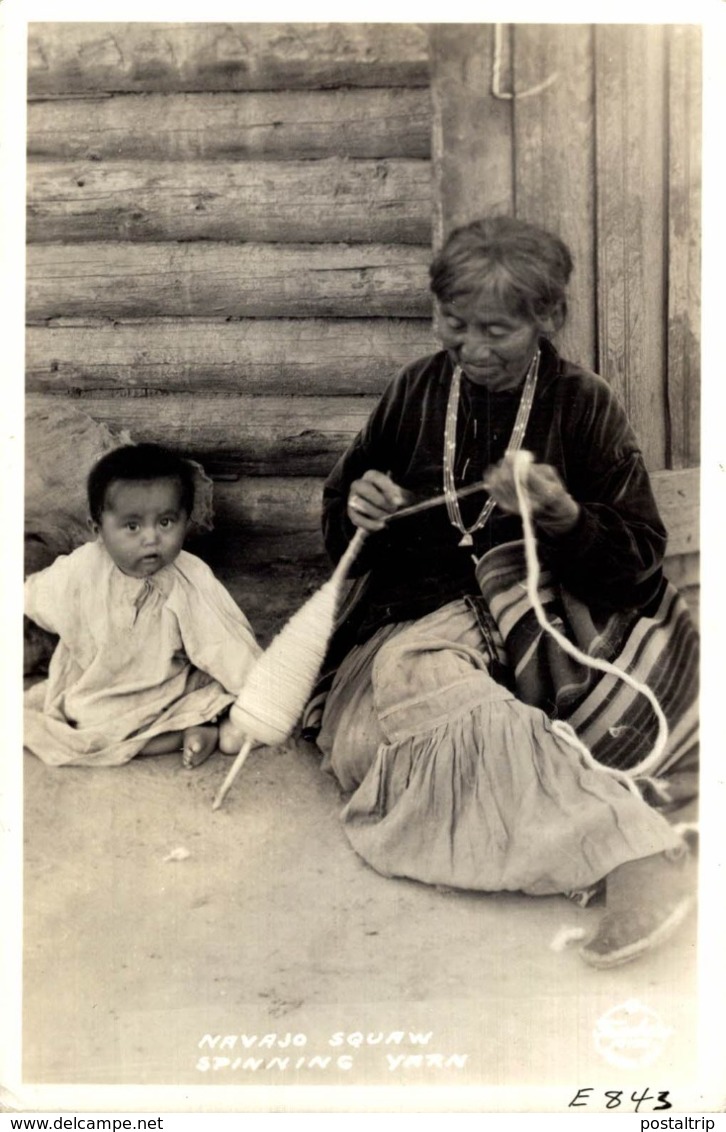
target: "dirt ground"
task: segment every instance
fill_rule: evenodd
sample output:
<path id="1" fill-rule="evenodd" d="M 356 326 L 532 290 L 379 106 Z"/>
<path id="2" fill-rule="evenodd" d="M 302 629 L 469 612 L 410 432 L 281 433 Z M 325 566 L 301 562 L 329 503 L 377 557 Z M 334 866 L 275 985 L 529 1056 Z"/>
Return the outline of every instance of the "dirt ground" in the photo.
<path id="1" fill-rule="evenodd" d="M 365 865 L 349 846 L 338 817 L 344 801 L 336 782 L 322 771 L 315 747 L 299 741 L 285 748 L 254 750 L 220 810 L 212 811 L 211 802 L 231 763 L 219 753 L 195 771 L 184 771 L 176 755 L 137 759 L 122 768 L 51 768 L 25 753 L 24 873 L 23 1080 L 29 1086 L 173 1086 L 210 1096 L 209 1108 L 247 1111 L 244 1098 L 266 1086 L 276 1096 L 288 1086 L 417 1086 L 474 1086 L 517 1091 L 504 1107 L 530 1108 L 524 1089 L 548 1090 L 547 1108 L 566 1109 L 578 1088 L 592 1087 L 591 1104 L 607 1089 L 677 1088 L 692 1081 L 696 1062 L 697 979 L 695 918 L 664 946 L 634 964 L 609 971 L 592 970 L 572 947 L 553 947 L 563 929 L 592 928 L 602 908 L 581 909 L 565 899 L 449 891 L 380 876 Z M 264 644 L 290 612 L 260 579 L 256 595 L 246 585 L 246 606 Z M 70 1108 L 81 1105 L 71 1090 Z"/>
<path id="2" fill-rule="evenodd" d="M 375 874 L 350 849 L 338 819 L 342 801 L 337 785 L 321 771 L 313 747 L 303 745 L 254 751 L 220 811 L 210 805 L 230 761 L 218 753 L 197 771 L 184 771 L 174 755 L 139 759 L 120 769 L 51 768 L 25 754 L 24 1080 L 28 1083 L 178 1085 L 468 1085 L 553 1087 L 564 1109 L 578 1086 L 674 1088 L 693 1071 L 696 1004 L 695 924 L 686 925 L 674 939 L 640 962 L 604 973 L 588 968 L 574 949 L 554 950 L 551 945 L 560 928 L 592 925 L 600 910 L 577 908 L 565 899 L 443 891 Z M 613 1068 L 612 1026 L 608 1032 L 606 1012 L 636 1001 L 656 1018 L 657 1069 Z"/>

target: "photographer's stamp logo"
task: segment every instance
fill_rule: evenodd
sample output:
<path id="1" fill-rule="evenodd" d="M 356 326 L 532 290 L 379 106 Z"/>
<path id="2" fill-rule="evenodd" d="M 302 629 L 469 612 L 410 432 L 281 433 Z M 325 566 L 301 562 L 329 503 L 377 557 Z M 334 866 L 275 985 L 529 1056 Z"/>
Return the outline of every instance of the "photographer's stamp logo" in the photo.
<path id="1" fill-rule="evenodd" d="M 666 1026 L 654 1010 L 633 999 L 614 1007 L 601 1016 L 595 1025 L 594 1036 L 596 1049 L 610 1065 L 620 1068 L 638 1068 L 653 1064 L 659 1057 L 673 1031 L 671 1027 Z"/>

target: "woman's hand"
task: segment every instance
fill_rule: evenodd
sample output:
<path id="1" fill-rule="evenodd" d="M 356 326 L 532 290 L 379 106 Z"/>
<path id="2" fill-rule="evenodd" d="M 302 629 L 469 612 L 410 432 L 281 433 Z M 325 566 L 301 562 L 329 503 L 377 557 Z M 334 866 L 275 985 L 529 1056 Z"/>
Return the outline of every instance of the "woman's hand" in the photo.
<path id="1" fill-rule="evenodd" d="M 354 525 L 368 531 L 377 531 L 383 529 L 389 516 L 409 502 L 412 497 L 411 493 L 395 484 L 387 474 L 370 468 L 362 477 L 351 484 L 347 504 L 347 514 Z"/>
<path id="2" fill-rule="evenodd" d="M 550 465 L 531 463 L 525 466 L 521 477 L 528 497 L 533 518 L 537 524 L 550 534 L 564 534 L 574 527 L 579 517 L 580 507 L 566 489 L 557 470 Z M 488 470 L 484 479 L 485 487 L 503 511 L 520 514 L 514 478 L 514 462 L 517 454 L 509 453 L 499 463 Z"/>

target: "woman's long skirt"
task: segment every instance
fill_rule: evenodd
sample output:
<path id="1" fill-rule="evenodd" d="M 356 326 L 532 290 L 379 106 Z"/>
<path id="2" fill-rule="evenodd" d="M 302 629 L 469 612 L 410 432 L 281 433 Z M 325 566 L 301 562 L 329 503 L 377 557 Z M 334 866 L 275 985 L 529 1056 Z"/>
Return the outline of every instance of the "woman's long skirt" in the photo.
<path id="1" fill-rule="evenodd" d="M 664 817 L 603 767 L 589 765 L 582 752 L 541 708 L 526 703 L 492 675 L 492 650 L 471 602 L 459 599 L 418 621 L 380 628 L 369 641 L 352 649 L 339 667 L 326 700 L 318 739 L 325 765 L 351 795 L 343 812 L 344 829 L 355 851 L 379 873 L 460 888 L 487 891 L 517 890 L 539 895 L 586 890 L 624 862 L 681 847 L 680 838 Z"/>

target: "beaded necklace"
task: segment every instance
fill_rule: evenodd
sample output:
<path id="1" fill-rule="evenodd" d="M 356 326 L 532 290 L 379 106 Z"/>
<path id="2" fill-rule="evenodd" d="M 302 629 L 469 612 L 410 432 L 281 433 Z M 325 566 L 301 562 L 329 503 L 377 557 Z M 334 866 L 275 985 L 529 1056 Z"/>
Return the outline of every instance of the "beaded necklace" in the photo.
<path id="1" fill-rule="evenodd" d="M 460 397 L 461 367 L 456 365 L 450 388 L 447 409 L 444 438 L 443 483 L 446 506 L 450 522 L 463 534 L 458 546 L 467 547 L 473 545 L 472 535 L 486 524 L 495 506 L 495 502 L 491 497 L 487 499 L 476 521 L 468 528 L 464 525 L 456 492 L 454 471 L 456 452 L 456 430 Z M 528 369 L 515 422 L 507 448 L 507 452 L 520 450 L 533 402 L 540 361 L 540 348 L 535 351 Z"/>

